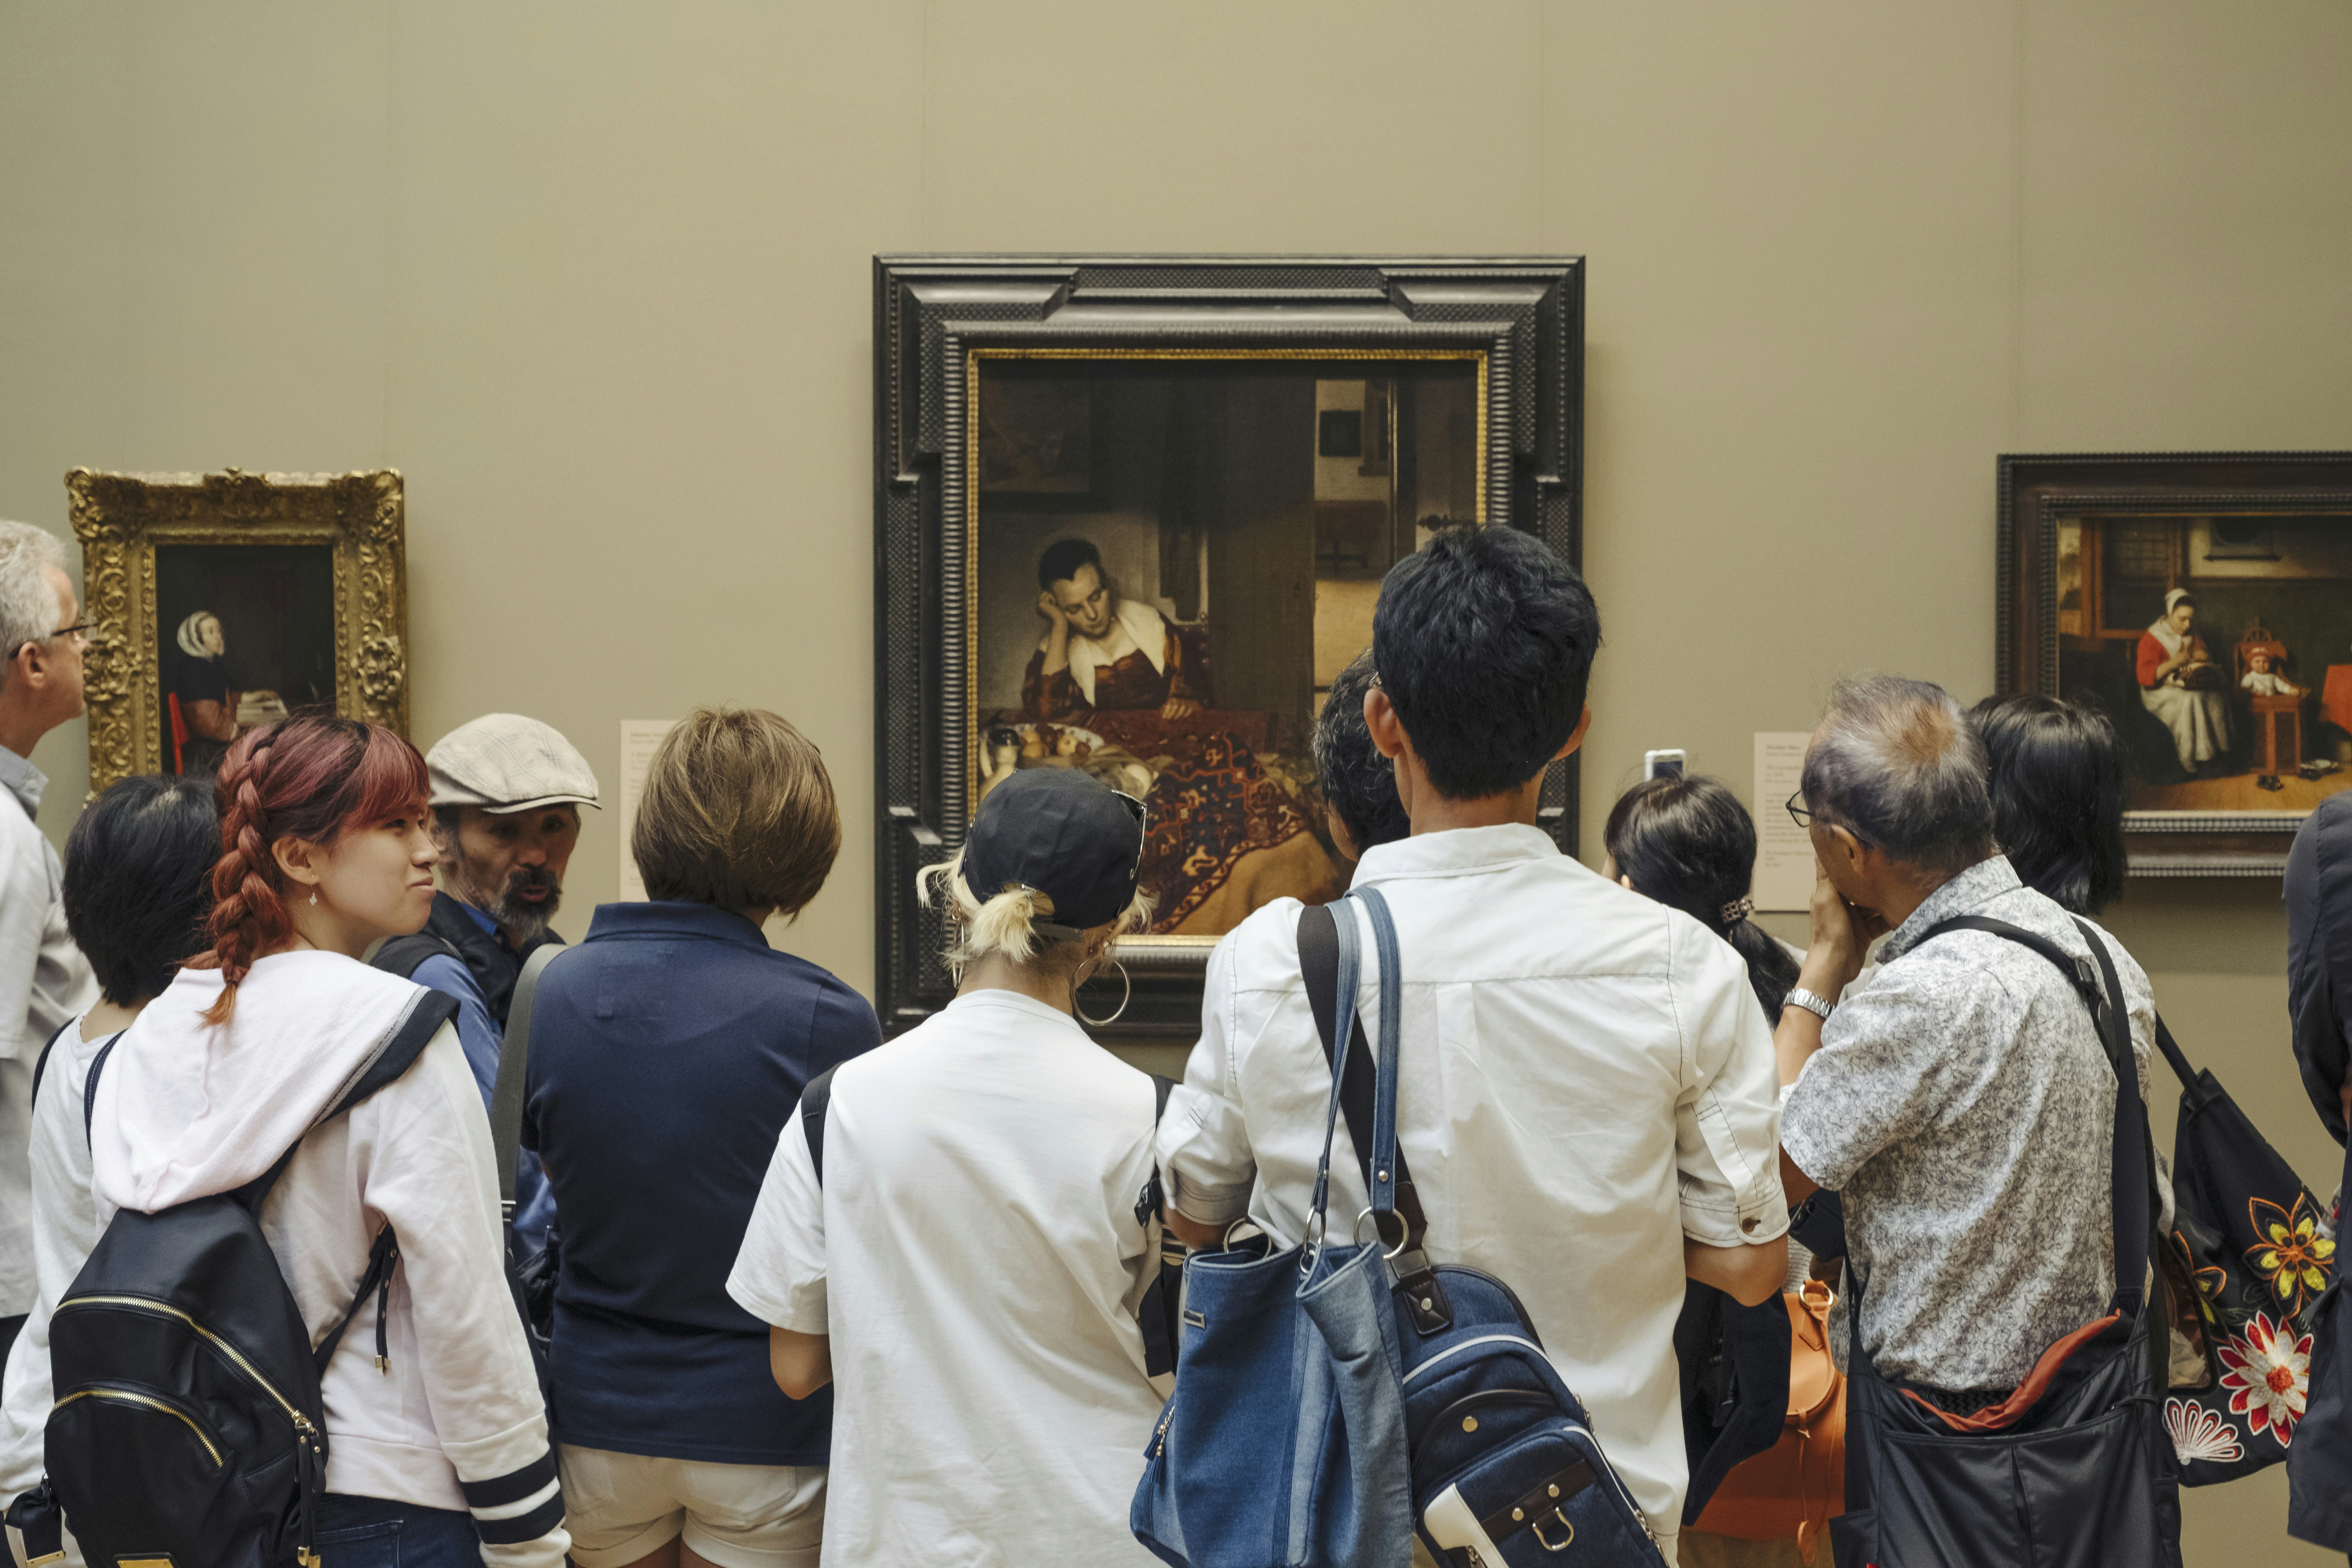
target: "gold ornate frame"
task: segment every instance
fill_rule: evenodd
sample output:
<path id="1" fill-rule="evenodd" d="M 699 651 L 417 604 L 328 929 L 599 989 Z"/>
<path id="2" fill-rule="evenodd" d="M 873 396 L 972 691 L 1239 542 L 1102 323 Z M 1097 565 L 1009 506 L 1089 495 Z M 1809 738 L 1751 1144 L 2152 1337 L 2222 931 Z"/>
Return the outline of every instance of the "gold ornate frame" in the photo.
<path id="1" fill-rule="evenodd" d="M 406 732 L 409 714 L 404 486 L 398 470 L 356 471 L 341 475 L 248 474 L 233 468 L 216 474 L 126 474 L 76 468 L 66 476 L 71 523 L 83 550 L 83 594 L 92 644 L 87 663 L 90 787 L 94 793 L 124 777 L 163 768 L 154 551 L 159 544 L 327 545 L 332 547 L 337 712 Z"/>

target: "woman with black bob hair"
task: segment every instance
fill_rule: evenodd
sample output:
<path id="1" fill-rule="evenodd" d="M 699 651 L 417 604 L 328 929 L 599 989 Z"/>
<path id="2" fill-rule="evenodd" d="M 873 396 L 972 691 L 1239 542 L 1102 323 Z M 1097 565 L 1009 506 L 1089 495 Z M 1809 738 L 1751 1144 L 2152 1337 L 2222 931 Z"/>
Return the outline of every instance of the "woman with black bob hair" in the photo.
<path id="1" fill-rule="evenodd" d="M 1799 977 L 1798 959 L 1753 922 L 1750 892 L 1758 841 L 1752 817 L 1734 793 L 1719 781 L 1704 775 L 1665 775 L 1644 780 L 1619 798 L 1603 829 L 1608 875 L 1651 900 L 1687 913 L 1739 953 L 1767 1019 L 1778 1021 L 1785 997 Z"/>
<path id="2" fill-rule="evenodd" d="M 2035 693 L 2019 693 L 1980 700 L 1969 713 L 1987 750 L 1996 840 L 2021 881 L 2076 914 L 2094 915 L 2123 892 L 2126 859 L 2123 836 L 2124 784 L 2118 737 L 2110 719 L 2097 708 Z"/>
<path id="3" fill-rule="evenodd" d="M 37 1071 L 29 1142 L 36 1297 L 33 1311 L 8 1358 L 0 1437 L 0 1496 L 13 1497 L 39 1482 L 44 1464 L 44 1430 L 52 1399 L 48 1326 L 50 1315 L 96 1243 L 90 1153 L 83 1128 L 84 1093 L 89 1065 L 99 1052 L 168 986 L 180 963 L 210 947 L 211 874 L 221 849 L 212 780 L 141 774 L 112 784 L 84 813 L 69 833 L 60 892 L 68 931 L 95 973 L 100 997 L 48 1043 Z"/>

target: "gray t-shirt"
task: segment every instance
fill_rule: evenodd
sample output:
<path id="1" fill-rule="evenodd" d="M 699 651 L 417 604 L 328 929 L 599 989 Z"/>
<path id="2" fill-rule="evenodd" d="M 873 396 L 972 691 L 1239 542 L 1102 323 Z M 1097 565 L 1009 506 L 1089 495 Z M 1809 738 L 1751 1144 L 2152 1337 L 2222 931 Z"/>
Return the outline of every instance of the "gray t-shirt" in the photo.
<path id="1" fill-rule="evenodd" d="M 2008 1389 L 2021 1382 L 2051 1342 L 2105 1313 L 2114 1288 L 2111 1171 L 2116 1083 L 2087 1006 L 2047 958 L 1987 932 L 1952 932 L 1920 945 L 1930 927 L 1960 914 L 1988 915 L 2051 939 L 2070 954 L 2089 952 L 2073 917 L 2050 899 L 2021 885 L 2004 857 L 1966 869 L 1936 892 L 1885 941 L 1875 976 L 1843 999 L 1783 1107 L 1782 1146 L 1801 1171 L 1844 1198 L 1850 1282 L 1858 1270 L 1864 1285 L 1863 1340 L 1882 1373 L 1950 1390 Z M 2145 1101 L 2155 1003 L 2145 973 L 2116 942 L 2101 932 L 2125 990 Z M 1843 1361 L 1843 1323 L 1834 1336 Z"/>

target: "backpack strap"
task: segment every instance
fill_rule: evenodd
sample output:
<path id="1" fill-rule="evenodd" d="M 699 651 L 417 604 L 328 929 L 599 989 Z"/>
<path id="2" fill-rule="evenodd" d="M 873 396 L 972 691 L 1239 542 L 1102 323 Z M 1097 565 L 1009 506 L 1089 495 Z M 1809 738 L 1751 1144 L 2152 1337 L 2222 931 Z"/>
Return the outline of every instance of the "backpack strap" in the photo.
<path id="1" fill-rule="evenodd" d="M 1392 1260 L 1421 1333 L 1444 1332 L 1452 1324 L 1450 1305 L 1423 1247 L 1427 1224 L 1401 1142 L 1394 1150 L 1395 1210 L 1406 1228 L 1402 1246 Z M 1339 1043 L 1335 1038 L 1339 980 L 1339 937 L 1333 903 L 1302 908 L 1297 937 L 1307 998 L 1328 1067 L 1339 1058 Z M 1360 1011 L 1354 1019 L 1339 1087 L 1341 1110 L 1358 1154 L 1368 1194 L 1376 1191 L 1373 1163 L 1377 1074 Z M 1383 973 L 1381 983 L 1387 987 L 1391 977 Z"/>
<path id="2" fill-rule="evenodd" d="M 412 978 L 416 968 L 428 958 L 437 955 L 454 957 L 463 963 L 463 955 L 451 943 L 427 931 L 418 932 L 392 937 L 380 943 L 369 961 L 372 966 L 404 978 Z"/>
<path id="3" fill-rule="evenodd" d="M 350 1305 L 314 1351 L 314 1365 L 321 1378 L 352 1317 L 370 1293 L 385 1290 L 398 1255 L 397 1238 L 393 1227 L 387 1223 L 378 1233 L 372 1245 L 367 1268 Z M 387 1369 L 387 1360 L 383 1347 L 383 1303 L 380 1299 L 378 1324 L 379 1351 L 378 1359 L 379 1371 Z"/>
<path id="4" fill-rule="evenodd" d="M 820 1187 L 823 1183 L 824 1126 L 835 1066 L 819 1074 L 806 1084 L 800 1103 L 803 1134 Z"/>
<path id="5" fill-rule="evenodd" d="M 2116 1283 L 2114 1307 L 2128 1318 L 2137 1316 L 2145 1299 L 2144 1283 L 2151 1253 L 2155 1218 L 2153 1148 L 2139 1089 L 2137 1058 L 2131 1040 L 2126 1000 L 2110 954 L 2094 930 L 2079 919 L 2074 923 L 2092 951 L 2090 959 L 2069 953 L 2047 937 L 1987 916 L 1959 916 L 1938 923 L 1921 937 L 1921 943 L 1947 931 L 1973 931 L 1999 937 L 2037 952 L 2061 972 L 2088 1007 L 2118 1084 L 2111 1156 L 2111 1184 Z"/>
<path id="6" fill-rule="evenodd" d="M 101 1072 L 120 1037 L 119 1034 L 106 1041 L 93 1058 L 85 1083 L 84 1099 L 85 1145 L 89 1144 L 92 1135 L 95 1100 Z"/>
<path id="7" fill-rule="evenodd" d="M 37 1105 L 40 1088 L 48 1060 L 55 1047 L 67 1031 L 79 1023 L 81 1018 L 77 1016 L 68 1019 L 50 1037 L 37 1056 L 32 1077 L 32 1085 L 27 1105 Z"/>
<path id="8" fill-rule="evenodd" d="M 1138 1223 L 1148 1230 L 1154 1218 L 1160 1221 L 1158 1272 L 1146 1289 L 1136 1314 L 1145 1350 L 1147 1376 L 1157 1377 L 1176 1372 L 1181 1338 L 1181 1303 L 1186 1247 L 1165 1224 L 1164 1184 L 1155 1158 L 1152 1171 L 1139 1194 L 1134 1211 Z M 1154 1130 L 1163 1118 L 1176 1081 L 1152 1074 L 1155 1097 Z"/>
<path id="9" fill-rule="evenodd" d="M 550 963 L 568 948 L 549 942 L 537 946 L 525 960 L 512 994 L 489 1110 L 502 1217 L 510 1222 L 515 1209 L 521 1118 L 524 1107 L 531 1015 L 538 984 Z"/>

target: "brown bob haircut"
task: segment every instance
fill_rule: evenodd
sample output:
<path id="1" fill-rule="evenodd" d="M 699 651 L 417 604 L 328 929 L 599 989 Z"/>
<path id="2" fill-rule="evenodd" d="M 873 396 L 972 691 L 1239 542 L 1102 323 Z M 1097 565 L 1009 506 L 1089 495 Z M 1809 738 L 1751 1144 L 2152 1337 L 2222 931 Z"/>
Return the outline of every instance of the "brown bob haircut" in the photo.
<path id="1" fill-rule="evenodd" d="M 730 909 L 772 906 L 786 916 L 802 910 L 820 891 L 838 852 L 843 836 L 835 794 L 818 749 L 783 718 L 764 709 L 696 709 L 666 736 L 654 757 L 637 807 L 629 845 L 649 895 L 655 900 L 693 902 Z"/>

